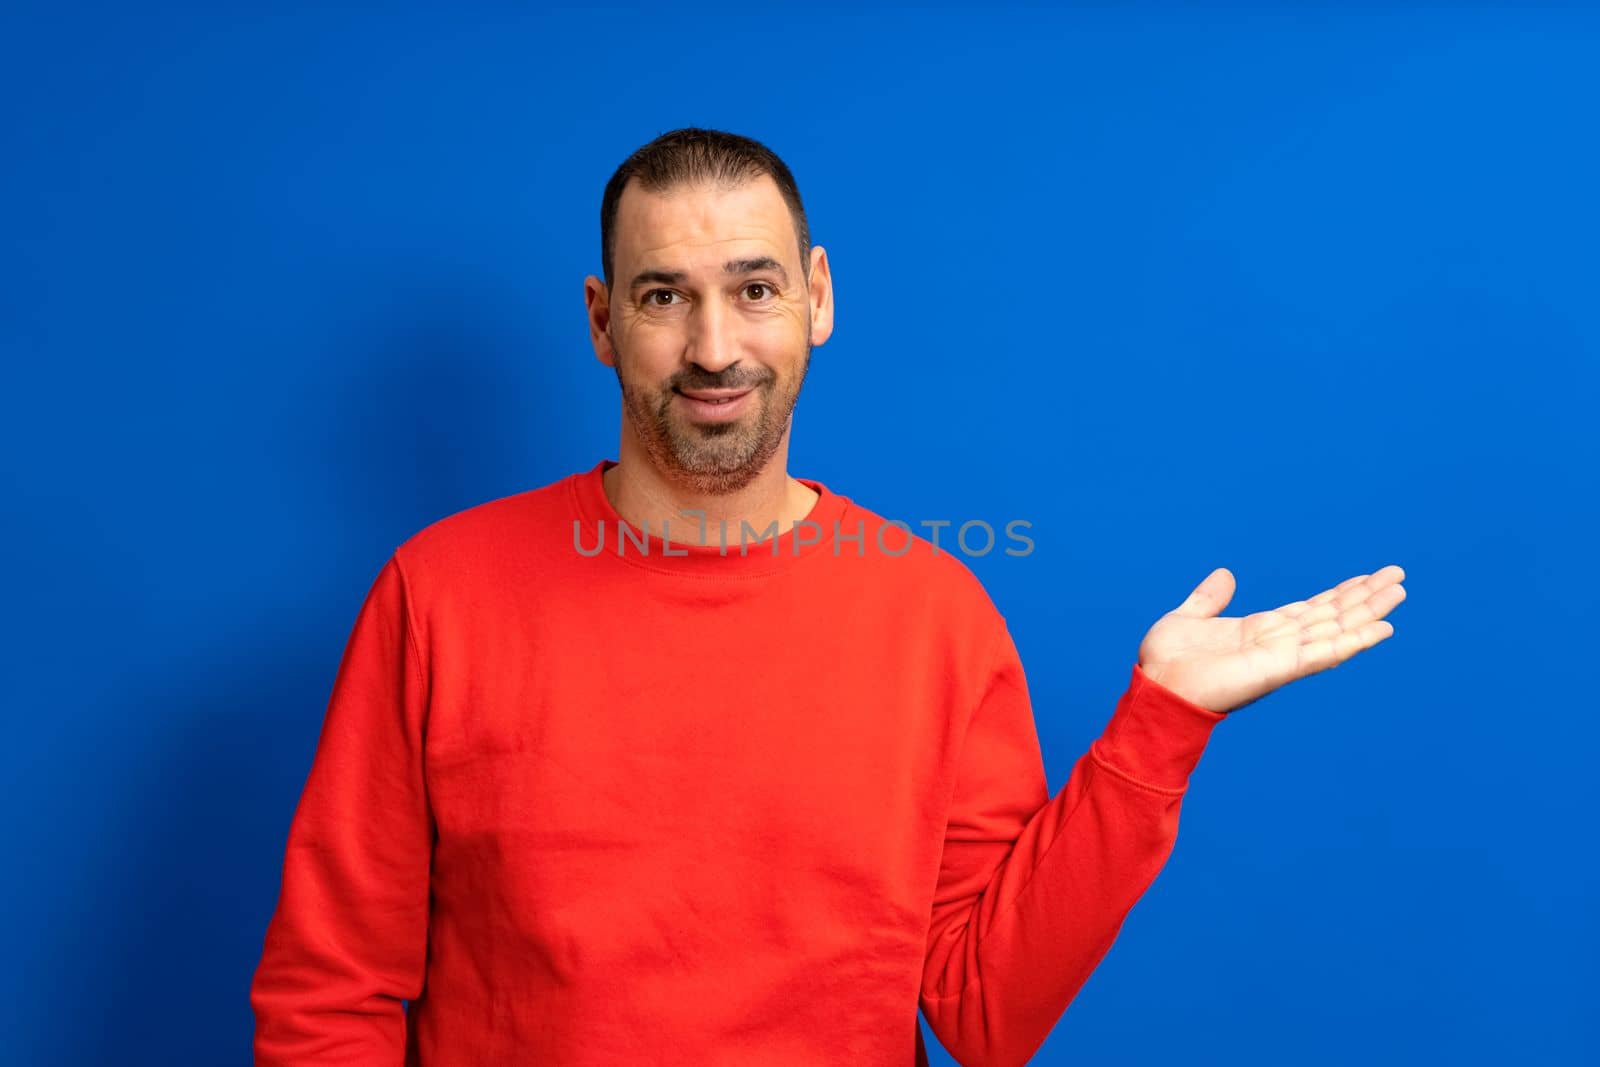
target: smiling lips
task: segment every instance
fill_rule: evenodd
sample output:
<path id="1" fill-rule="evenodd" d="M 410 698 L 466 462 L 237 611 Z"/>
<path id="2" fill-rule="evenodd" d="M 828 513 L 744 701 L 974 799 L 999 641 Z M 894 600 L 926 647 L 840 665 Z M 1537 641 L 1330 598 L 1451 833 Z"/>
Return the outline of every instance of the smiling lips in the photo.
<path id="1" fill-rule="evenodd" d="M 680 401 L 692 417 L 701 421 L 724 421 L 737 417 L 749 404 L 749 399 L 756 390 L 752 387 L 745 389 L 674 390 Z"/>

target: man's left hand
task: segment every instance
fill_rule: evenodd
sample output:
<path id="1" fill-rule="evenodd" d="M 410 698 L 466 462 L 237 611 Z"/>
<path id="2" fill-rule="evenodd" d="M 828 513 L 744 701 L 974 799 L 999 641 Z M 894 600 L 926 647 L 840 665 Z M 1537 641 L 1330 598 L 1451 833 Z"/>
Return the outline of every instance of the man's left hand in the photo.
<path id="1" fill-rule="evenodd" d="M 1147 677 L 1194 703 L 1219 712 L 1233 711 L 1292 681 L 1335 666 L 1392 635 L 1395 628 L 1383 618 L 1405 598 L 1403 569 L 1391 564 L 1371 574 L 1352 577 L 1315 596 L 1244 617 L 1217 617 L 1235 593 L 1235 579 L 1227 568 L 1217 568 L 1201 582 L 1181 605 L 1158 620 L 1141 641 L 1138 662 Z"/>

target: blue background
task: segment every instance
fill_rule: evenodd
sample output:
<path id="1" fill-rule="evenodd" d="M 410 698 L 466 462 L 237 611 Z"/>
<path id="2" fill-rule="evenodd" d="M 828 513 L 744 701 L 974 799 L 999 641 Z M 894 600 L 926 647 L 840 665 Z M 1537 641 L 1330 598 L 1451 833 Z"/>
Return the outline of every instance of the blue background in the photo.
<path id="1" fill-rule="evenodd" d="M 1036 1063 L 1579 1063 L 1600 1057 L 1594 835 L 1597 242 L 1600 17 L 1579 8 L 1034 9 L 985 3 L 981 10 L 638 6 L 570 11 L 391 6 L 384 12 L 12 9 L 0 25 L 4 526 L 8 559 L 4 1059 L 26 1064 L 248 1063 L 251 977 L 278 889 L 284 841 L 344 643 L 366 589 L 394 546 L 435 518 L 587 468 L 617 450 L 617 385 L 587 341 L 581 280 L 599 269 L 598 208 L 604 181 L 634 147 L 677 125 L 718 126 L 762 139 L 791 164 L 833 268 L 838 315 L 798 407 L 790 467 L 890 517 L 1032 521 L 1035 553 L 969 560 L 1009 619 L 1027 667 L 1052 791 L 1106 722 L 1145 630 L 1218 564 L 1240 580 L 1230 615 L 1265 609 L 1395 561 L 1410 574 L 1394 637 L 1352 663 L 1272 695 L 1221 726 L 1191 784 L 1175 853 L 1037 1057 Z"/>

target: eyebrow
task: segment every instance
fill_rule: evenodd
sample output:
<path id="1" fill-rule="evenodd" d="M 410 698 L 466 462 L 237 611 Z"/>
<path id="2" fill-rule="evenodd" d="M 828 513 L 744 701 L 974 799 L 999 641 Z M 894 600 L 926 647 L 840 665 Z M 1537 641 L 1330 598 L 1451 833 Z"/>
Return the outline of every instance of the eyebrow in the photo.
<path id="1" fill-rule="evenodd" d="M 769 256 L 729 260 L 723 264 L 724 275 L 741 275 L 762 271 L 773 271 L 787 286 L 788 280 L 786 272 L 780 262 Z M 687 278 L 687 272 L 656 269 L 647 269 L 636 275 L 629 284 L 630 291 L 645 283 L 679 284 Z"/>

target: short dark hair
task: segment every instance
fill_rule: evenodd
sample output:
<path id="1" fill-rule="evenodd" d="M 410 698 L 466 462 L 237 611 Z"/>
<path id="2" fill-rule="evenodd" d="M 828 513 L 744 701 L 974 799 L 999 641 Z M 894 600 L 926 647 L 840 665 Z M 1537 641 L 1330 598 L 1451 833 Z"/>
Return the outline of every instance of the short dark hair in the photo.
<path id="1" fill-rule="evenodd" d="M 630 180 L 638 179 L 640 189 L 660 193 L 689 183 L 708 182 L 733 187 L 767 174 L 773 179 L 788 206 L 798 240 L 802 277 L 807 268 L 810 248 L 808 225 L 798 187 L 787 165 L 767 147 L 750 138 L 727 132 L 686 126 L 663 134 L 636 150 L 616 170 L 606 185 L 601 206 L 602 271 L 608 290 L 613 284 L 613 230 L 622 193 Z"/>

